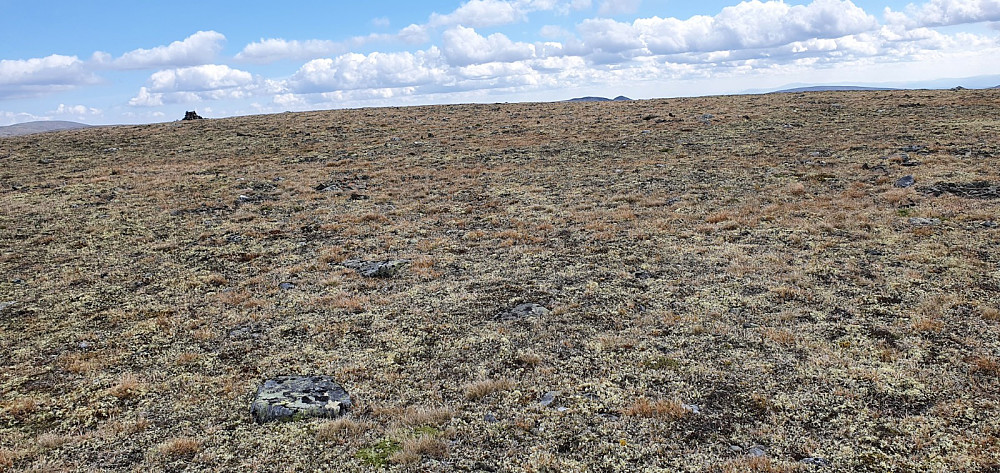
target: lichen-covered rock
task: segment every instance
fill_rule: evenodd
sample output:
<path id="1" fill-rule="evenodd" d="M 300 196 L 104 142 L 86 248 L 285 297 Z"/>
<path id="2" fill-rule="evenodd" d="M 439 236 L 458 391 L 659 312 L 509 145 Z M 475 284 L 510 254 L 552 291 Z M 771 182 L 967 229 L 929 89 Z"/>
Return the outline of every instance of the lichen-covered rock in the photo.
<path id="1" fill-rule="evenodd" d="M 498 319 L 503 320 L 511 320 L 522 319 L 532 317 L 544 316 L 549 314 L 549 310 L 543 306 L 535 303 L 524 303 L 516 306 L 510 310 L 502 313 L 497 316 Z"/>
<path id="2" fill-rule="evenodd" d="M 368 277 L 391 277 L 410 264 L 410 260 L 396 260 L 374 261 L 352 260 L 348 260 L 341 263 L 346 267 L 354 269 L 363 276 Z"/>
<path id="3" fill-rule="evenodd" d="M 343 415 L 350 409 L 352 402 L 346 390 L 330 377 L 322 376 L 284 376 L 267 380 L 258 388 L 256 396 L 250 407 L 250 412 L 255 422 L 262 423 L 273 421 L 291 421 L 317 417 L 324 418 L 333 418 Z"/>

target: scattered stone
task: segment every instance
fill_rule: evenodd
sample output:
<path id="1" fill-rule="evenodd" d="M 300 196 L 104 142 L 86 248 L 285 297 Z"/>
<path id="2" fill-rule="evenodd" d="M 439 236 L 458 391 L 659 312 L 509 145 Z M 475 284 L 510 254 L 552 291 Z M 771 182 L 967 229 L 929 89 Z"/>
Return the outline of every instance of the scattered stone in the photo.
<path id="1" fill-rule="evenodd" d="M 250 413 L 256 423 L 263 423 L 273 421 L 293 421 L 311 418 L 334 418 L 344 414 L 350 409 L 352 402 L 346 390 L 331 378 L 324 376 L 283 376 L 267 380 L 258 388 L 256 396 L 250 407 Z"/>
<path id="2" fill-rule="evenodd" d="M 86 341 L 81 341 L 80 343 L 79 341 L 78 347 L 82 350 L 86 350 L 91 347 L 90 343 Z"/>
<path id="3" fill-rule="evenodd" d="M 915 184 L 915 178 L 911 175 L 907 175 L 897 180 L 894 184 L 895 187 L 904 188 L 910 187 Z"/>
<path id="4" fill-rule="evenodd" d="M 938 197 L 944 193 L 948 193 L 960 197 L 983 199 L 995 199 L 1000 198 L 1000 184 L 993 183 L 985 181 L 975 181 L 971 182 L 960 183 L 948 182 L 940 182 L 936 183 L 931 186 L 921 189 L 921 192 Z"/>
<path id="5" fill-rule="evenodd" d="M 501 313 L 497 318 L 501 320 L 511 320 L 522 319 L 534 316 L 537 317 L 548 315 L 550 311 L 546 308 L 538 304 L 532 303 L 524 303 L 516 306 L 509 311 Z"/>
<path id="6" fill-rule="evenodd" d="M 830 461 L 824 458 L 820 457 L 807 457 L 800 460 L 801 463 L 803 463 L 814 466 L 823 467 L 828 467 L 831 465 Z"/>
<path id="7" fill-rule="evenodd" d="M 700 415 L 700 406 L 693 404 L 683 404 L 682 402 L 682 408 L 690 412 L 695 415 Z"/>
<path id="8" fill-rule="evenodd" d="M 0 312 L 16 304 L 18 302 L 14 301 L 8 301 L 4 302 L 0 302 Z"/>
<path id="9" fill-rule="evenodd" d="M 195 112 L 197 111 L 186 111 L 185 114 L 184 118 L 181 120 L 185 121 L 196 120 L 200 120 L 204 118 L 200 116 Z"/>
<path id="10" fill-rule="evenodd" d="M 737 453 L 742 452 L 743 448 L 741 446 L 733 444 L 729 446 L 730 451 Z"/>
<path id="11" fill-rule="evenodd" d="M 936 218 L 929 218 L 913 217 L 908 220 L 909 224 L 916 226 L 932 226 L 940 224 L 940 219 Z"/>
<path id="12" fill-rule="evenodd" d="M 953 91 L 960 91 L 967 90 L 967 89 L 961 86 L 957 86 L 950 89 L 948 90 Z"/>
<path id="13" fill-rule="evenodd" d="M 401 259 L 401 260 L 370 261 L 358 260 L 347 260 L 343 262 L 343 266 L 354 269 L 363 276 L 368 277 L 380 277 L 385 278 L 393 276 L 410 264 L 410 260 Z"/>
<path id="14" fill-rule="evenodd" d="M 283 290 L 288 290 L 293 289 L 297 286 L 293 283 L 289 282 L 283 282 L 278 285 L 279 288 Z"/>
<path id="15" fill-rule="evenodd" d="M 251 324 L 248 324 L 239 326 L 229 331 L 227 337 L 233 340 L 243 340 L 260 338 L 262 333 L 262 328 Z"/>
<path id="16" fill-rule="evenodd" d="M 748 456 L 755 457 L 763 457 L 766 453 L 764 447 L 758 445 L 754 445 L 756 446 L 751 447 L 747 453 Z"/>
<path id="17" fill-rule="evenodd" d="M 498 422 L 497 418 L 491 413 L 488 413 L 484 415 L 484 420 L 489 423 L 494 423 Z"/>
<path id="18" fill-rule="evenodd" d="M 541 399 L 540 403 L 543 407 L 547 407 L 553 403 L 555 399 L 562 392 L 556 391 L 549 391 L 544 394 Z"/>
<path id="19" fill-rule="evenodd" d="M 906 152 L 926 152 L 926 146 L 922 145 L 908 145 L 900 148 L 901 151 Z"/>
<path id="20" fill-rule="evenodd" d="M 350 200 L 368 200 L 370 197 L 366 195 L 357 193 L 352 193 L 350 196 Z"/>

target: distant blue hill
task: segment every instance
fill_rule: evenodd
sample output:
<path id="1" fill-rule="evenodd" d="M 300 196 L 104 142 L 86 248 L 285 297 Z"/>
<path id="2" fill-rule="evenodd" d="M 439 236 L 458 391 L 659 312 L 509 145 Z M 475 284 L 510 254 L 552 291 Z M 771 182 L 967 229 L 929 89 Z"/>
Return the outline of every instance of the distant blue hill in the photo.
<path id="1" fill-rule="evenodd" d="M 63 130 L 90 127 L 91 125 L 67 121 L 36 121 L 4 126 L 0 126 L 0 137 L 6 137 Z"/>
<path id="2" fill-rule="evenodd" d="M 583 97 L 575 98 L 567 100 L 567 102 L 594 102 L 617 101 L 629 101 L 633 99 L 623 96 L 619 96 L 613 99 L 610 99 L 603 97 L 586 96 L 588 97 Z"/>

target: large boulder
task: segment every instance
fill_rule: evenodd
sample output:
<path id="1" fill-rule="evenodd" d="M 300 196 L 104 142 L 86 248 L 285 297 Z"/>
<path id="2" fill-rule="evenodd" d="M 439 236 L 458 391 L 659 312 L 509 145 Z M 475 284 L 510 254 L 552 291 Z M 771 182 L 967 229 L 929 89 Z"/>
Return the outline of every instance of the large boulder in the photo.
<path id="1" fill-rule="evenodd" d="M 184 118 L 181 120 L 185 121 L 194 120 L 199 120 L 204 118 L 200 116 L 195 112 L 197 111 L 186 111 Z"/>
<path id="2" fill-rule="evenodd" d="M 310 418 L 333 418 L 346 414 L 352 404 L 350 396 L 343 387 L 331 378 L 324 376 L 282 376 L 267 380 L 258 388 L 256 396 L 250 407 L 250 413 L 255 422 L 262 423 L 274 421 L 292 421 Z"/>

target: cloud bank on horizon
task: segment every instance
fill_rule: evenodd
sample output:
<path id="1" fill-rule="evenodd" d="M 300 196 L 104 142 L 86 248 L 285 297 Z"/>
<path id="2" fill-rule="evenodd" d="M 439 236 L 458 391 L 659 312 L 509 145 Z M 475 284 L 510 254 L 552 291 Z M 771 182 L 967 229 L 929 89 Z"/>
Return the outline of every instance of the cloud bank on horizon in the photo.
<path id="1" fill-rule="evenodd" d="M 234 36 L 260 38 L 233 44 L 225 31 L 201 29 L 163 45 L 145 44 L 141 35 L 124 38 L 137 46 L 114 55 L 101 48 L 85 53 L 20 57 L 17 50 L 0 50 L 0 125 L 40 119 L 76 120 L 94 124 L 161 121 L 177 118 L 180 110 L 197 109 L 206 117 L 310 109 L 431 103 L 567 99 L 572 94 L 630 95 L 637 98 L 728 93 L 792 83 L 845 83 L 901 81 L 1000 74 L 1000 0 L 937 0 L 893 6 L 842 0 L 814 0 L 803 4 L 754 0 L 717 6 L 716 10 L 671 16 L 671 2 L 648 0 L 468 0 L 445 12 L 427 11 L 422 20 L 394 30 L 392 14 L 369 18 L 344 17 L 337 21 L 368 25 L 372 33 L 337 37 L 337 27 L 329 27 L 327 37 L 296 37 L 298 29 L 290 26 L 280 35 L 257 37 L 253 27 L 263 28 L 278 13 L 259 11 L 261 25 L 247 25 Z M 311 21 L 307 11 L 291 14 L 299 22 Z"/>

